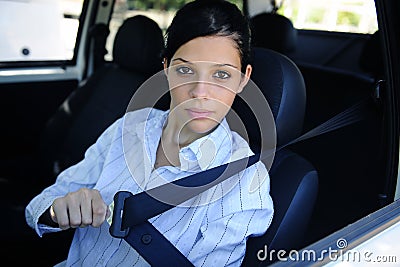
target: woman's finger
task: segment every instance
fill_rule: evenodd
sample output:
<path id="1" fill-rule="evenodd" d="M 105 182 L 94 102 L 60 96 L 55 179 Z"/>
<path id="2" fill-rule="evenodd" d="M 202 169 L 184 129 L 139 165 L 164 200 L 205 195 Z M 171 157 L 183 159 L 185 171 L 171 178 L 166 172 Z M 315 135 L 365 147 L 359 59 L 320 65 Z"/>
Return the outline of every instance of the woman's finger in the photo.
<path id="1" fill-rule="evenodd" d="M 96 189 L 97 195 L 96 193 L 92 200 L 92 215 L 93 213 L 92 226 L 94 227 L 98 227 L 103 223 L 106 218 L 107 211 L 108 207 L 107 206 L 104 202 L 99 192 Z"/>
<path id="2" fill-rule="evenodd" d="M 82 201 L 79 198 L 75 193 L 71 193 L 73 194 L 68 194 L 66 197 L 67 199 L 69 222 L 70 227 L 75 228 L 79 227 L 81 225 L 82 221 L 81 209 L 80 209 Z"/>
<path id="3" fill-rule="evenodd" d="M 85 227 L 91 225 L 93 220 L 92 217 L 93 217 L 91 204 L 92 202 L 92 197 L 88 197 L 90 198 L 85 198 L 85 201 L 82 201 L 80 205 L 81 217 L 81 222 L 80 227 Z"/>
<path id="4" fill-rule="evenodd" d="M 68 213 L 67 206 L 65 201 L 63 201 L 63 198 L 55 199 L 52 205 L 55 217 L 56 217 L 59 227 L 64 230 L 70 228 Z"/>

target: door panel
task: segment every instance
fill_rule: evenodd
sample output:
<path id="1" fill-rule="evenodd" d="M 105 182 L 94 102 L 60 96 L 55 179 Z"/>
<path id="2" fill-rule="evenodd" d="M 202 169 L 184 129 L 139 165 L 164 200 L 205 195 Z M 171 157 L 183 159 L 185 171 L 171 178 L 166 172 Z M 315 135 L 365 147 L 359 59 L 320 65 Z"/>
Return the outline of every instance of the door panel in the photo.
<path id="1" fill-rule="evenodd" d="M 21 193 L 25 192 L 24 200 L 30 197 L 33 185 L 38 184 L 38 180 L 37 173 L 40 168 L 39 149 L 40 135 L 44 128 L 47 121 L 65 99 L 77 86 L 77 80 L 70 80 L 66 81 L 33 82 L 0 84 L 0 119 L 1 123 L 0 140 L 1 151 L 0 162 L 0 172 L 2 199 L 16 199 L 11 196 L 17 191 L 9 189 L 18 185 L 18 189 Z"/>

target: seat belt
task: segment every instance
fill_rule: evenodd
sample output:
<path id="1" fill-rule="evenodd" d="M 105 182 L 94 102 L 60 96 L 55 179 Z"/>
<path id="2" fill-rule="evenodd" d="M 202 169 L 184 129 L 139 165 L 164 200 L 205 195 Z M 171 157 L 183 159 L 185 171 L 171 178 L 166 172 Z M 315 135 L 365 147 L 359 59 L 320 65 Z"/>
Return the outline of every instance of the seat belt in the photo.
<path id="1" fill-rule="evenodd" d="M 121 229 L 115 229 L 118 224 L 113 223 L 115 218 L 118 223 L 118 218 L 123 217 L 113 213 L 113 221 L 110 227 L 110 232 L 112 236 L 121 238 L 121 237 L 143 257 L 151 266 L 164 267 L 176 266 L 189 267 L 193 267 L 193 264 L 161 233 L 147 220 L 139 225 L 132 226 L 121 232 Z M 124 209 L 116 209 L 115 205 L 118 205 L 132 195 L 130 192 L 120 191 L 114 197 L 114 212 L 121 211 L 122 214 Z"/>
<path id="2" fill-rule="evenodd" d="M 267 150 L 249 157 L 244 158 L 212 168 L 160 186 L 142 192 L 135 195 L 126 191 L 120 191 L 115 194 L 114 199 L 114 208 L 110 233 L 113 237 L 122 238 L 126 241 L 152 266 L 193 266 L 193 264 L 147 220 L 170 209 L 190 199 L 240 172 L 259 161 L 273 155 L 274 151 Z M 364 111 L 368 103 L 368 99 L 362 101 L 338 114 L 332 118 L 295 139 L 277 148 L 276 151 L 295 143 L 341 128 L 359 121 L 363 118 Z M 168 203 L 158 200 L 161 199 L 168 200 Z M 159 254 L 165 254 L 164 258 Z"/>

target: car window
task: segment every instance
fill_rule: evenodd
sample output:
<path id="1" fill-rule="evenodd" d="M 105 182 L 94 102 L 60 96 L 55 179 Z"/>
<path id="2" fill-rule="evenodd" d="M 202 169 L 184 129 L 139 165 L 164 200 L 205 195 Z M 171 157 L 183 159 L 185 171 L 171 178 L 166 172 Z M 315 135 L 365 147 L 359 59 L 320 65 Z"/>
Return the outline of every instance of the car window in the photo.
<path id="1" fill-rule="evenodd" d="M 145 15 L 157 22 L 164 33 L 171 22 L 177 9 L 178 9 L 186 3 L 193 0 L 170 0 L 162 1 L 154 0 L 150 1 L 146 0 L 116 0 L 113 13 L 110 22 L 110 32 L 106 44 L 107 53 L 105 56 L 105 60 L 112 61 L 112 48 L 116 32 L 121 25 L 124 19 L 137 15 Z M 233 0 L 229 2 L 235 3 L 241 10 L 244 4 L 239 0 Z"/>
<path id="2" fill-rule="evenodd" d="M 171 22 L 176 10 L 180 6 L 176 1 L 175 5 L 167 5 L 163 7 L 159 4 L 153 2 L 147 1 L 137 1 L 121 0 L 117 0 L 114 7 L 114 11 L 111 18 L 109 27 L 110 31 L 106 44 L 106 48 L 108 53 L 105 56 L 105 60 L 112 61 L 112 49 L 116 33 L 118 29 L 126 18 L 131 17 L 137 15 L 144 15 L 154 20 L 159 24 L 160 27 L 164 32 L 168 24 Z M 184 4 L 185 0 L 180 1 L 180 4 Z"/>
<path id="3" fill-rule="evenodd" d="M 0 0 L 0 62 L 39 61 L 67 61 L 73 59 L 79 24 L 79 18 L 81 14 L 83 4 L 83 0 L 25 0 L 21 1 L 13 0 Z"/>
<path id="4" fill-rule="evenodd" d="M 278 13 L 291 19 L 296 29 L 318 30 L 340 32 L 365 33 L 373 33 L 378 29 L 375 5 L 374 0 L 327 0 L 323 1 L 317 0 L 286 0 L 270 1 L 249 0 L 251 3 L 249 10 L 250 17 L 262 12 L 271 12 L 274 7 L 271 3 L 275 2 Z"/>
<path id="5" fill-rule="evenodd" d="M 374 1 L 368 0 L 327 0 L 323 1 L 315 0 L 287 0 L 282 2 L 282 5 L 279 12 L 283 15 L 290 18 L 297 29 L 305 29 L 320 30 L 342 32 L 365 33 L 374 33 L 378 28 Z"/>

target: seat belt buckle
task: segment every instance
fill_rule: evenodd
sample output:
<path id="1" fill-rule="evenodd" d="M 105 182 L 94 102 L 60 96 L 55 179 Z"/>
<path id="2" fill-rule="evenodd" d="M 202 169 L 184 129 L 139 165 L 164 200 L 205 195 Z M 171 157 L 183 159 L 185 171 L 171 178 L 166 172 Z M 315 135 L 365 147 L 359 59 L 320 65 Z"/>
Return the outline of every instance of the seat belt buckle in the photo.
<path id="1" fill-rule="evenodd" d="M 112 217 L 112 222 L 109 229 L 111 236 L 118 238 L 122 238 L 126 237 L 129 233 L 129 227 L 125 229 L 122 229 L 123 216 L 124 210 L 125 199 L 126 199 L 132 196 L 132 193 L 127 191 L 118 191 L 114 196 L 114 207 Z"/>

